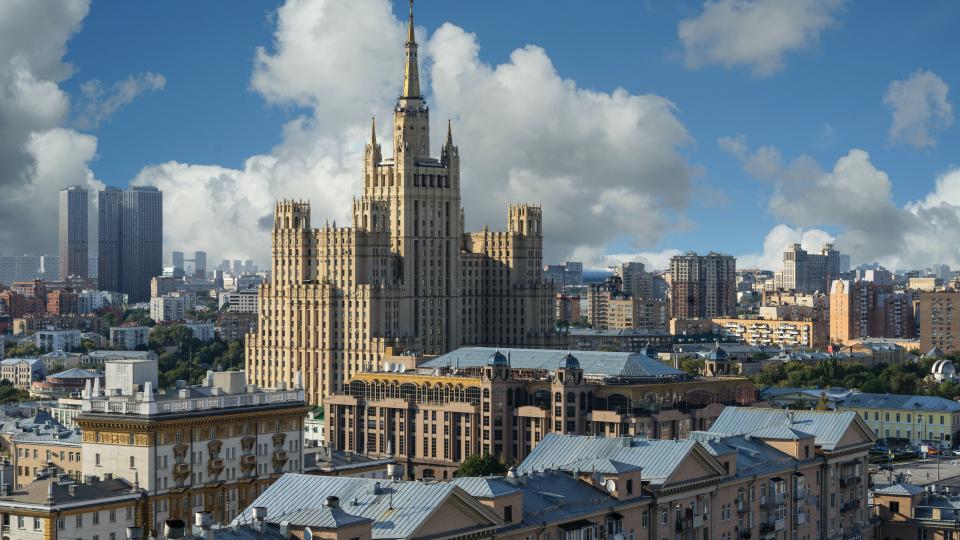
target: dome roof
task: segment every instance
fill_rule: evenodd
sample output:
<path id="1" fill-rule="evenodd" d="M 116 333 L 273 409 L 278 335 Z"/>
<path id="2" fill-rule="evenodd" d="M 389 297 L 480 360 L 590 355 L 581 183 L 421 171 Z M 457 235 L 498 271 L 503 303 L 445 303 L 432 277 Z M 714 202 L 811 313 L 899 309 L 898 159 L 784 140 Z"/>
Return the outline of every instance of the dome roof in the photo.
<path id="1" fill-rule="evenodd" d="M 929 358 L 940 358 L 943 356 L 943 352 L 937 347 L 934 347 L 928 352 L 924 355 L 924 357 Z"/>
<path id="2" fill-rule="evenodd" d="M 487 364 L 491 366 L 502 367 L 509 367 L 509 362 L 506 356 L 505 356 L 497 349 L 488 359 Z"/>
<path id="3" fill-rule="evenodd" d="M 581 369 L 578 359 L 568 352 L 561 362 L 560 367 L 568 370 L 575 369 Z"/>

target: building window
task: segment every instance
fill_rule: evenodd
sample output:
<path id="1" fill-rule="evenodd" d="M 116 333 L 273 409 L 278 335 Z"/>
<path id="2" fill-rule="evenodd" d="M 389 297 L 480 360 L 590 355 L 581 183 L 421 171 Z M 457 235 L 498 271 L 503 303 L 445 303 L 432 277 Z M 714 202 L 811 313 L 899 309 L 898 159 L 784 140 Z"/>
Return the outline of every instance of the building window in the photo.
<path id="1" fill-rule="evenodd" d="M 889 504 L 889 508 L 892 513 L 898 513 L 899 511 L 899 502 L 897 501 L 891 501 Z"/>
<path id="2" fill-rule="evenodd" d="M 512 518 L 512 505 L 508 505 L 506 506 L 505 506 L 503 511 L 504 519 L 505 522 L 510 523 L 513 521 Z"/>
<path id="3" fill-rule="evenodd" d="M 95 464 L 96 466 L 100 466 L 101 464 L 101 455 L 98 453 L 96 453 L 95 456 Z"/>

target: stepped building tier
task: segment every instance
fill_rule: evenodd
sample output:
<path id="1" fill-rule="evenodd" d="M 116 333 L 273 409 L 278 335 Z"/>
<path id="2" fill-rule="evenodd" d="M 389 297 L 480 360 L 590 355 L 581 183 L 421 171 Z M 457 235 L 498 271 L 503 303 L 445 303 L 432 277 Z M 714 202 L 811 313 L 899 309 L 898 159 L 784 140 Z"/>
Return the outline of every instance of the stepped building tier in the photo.
<path id="1" fill-rule="evenodd" d="M 506 232 L 464 232 L 464 213 L 460 198 L 460 156 L 449 125 L 439 158 L 430 157 L 429 109 L 421 93 L 411 9 L 405 49 L 404 82 L 393 113 L 392 158 L 385 158 L 373 125 L 364 156 L 362 196 L 353 203 L 353 227 L 338 227 L 335 223 L 313 228 L 309 202 L 281 201 L 276 204 L 272 237 L 272 278 L 259 288 L 259 324 L 256 332 L 247 335 L 246 357 L 249 382 L 267 387 L 292 382 L 295 373 L 301 370 L 308 400 L 315 404 L 341 389 L 351 375 L 377 365 L 386 352 L 413 351 L 425 354 L 443 354 L 462 345 L 505 345 L 548 346 L 556 340 L 551 288 L 542 275 L 542 214 L 539 205 L 510 205 Z"/>

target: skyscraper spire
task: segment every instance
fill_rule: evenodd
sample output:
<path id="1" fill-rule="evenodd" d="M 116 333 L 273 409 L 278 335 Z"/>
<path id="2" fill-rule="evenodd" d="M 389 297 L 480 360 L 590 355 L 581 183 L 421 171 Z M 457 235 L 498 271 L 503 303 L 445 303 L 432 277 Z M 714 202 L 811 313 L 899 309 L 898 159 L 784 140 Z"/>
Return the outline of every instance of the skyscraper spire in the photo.
<path id="1" fill-rule="evenodd" d="M 420 92 L 418 70 L 418 59 L 417 50 L 418 46 L 415 40 L 414 25 L 413 0 L 410 0 L 410 9 L 408 23 L 407 40 L 404 46 L 406 55 L 405 61 L 404 82 L 401 98 L 413 98 L 418 99 L 421 97 Z"/>
<path id="2" fill-rule="evenodd" d="M 376 132 L 375 117 L 371 117 L 371 141 L 370 143 L 372 147 L 375 147 L 377 144 L 376 136 Z"/>

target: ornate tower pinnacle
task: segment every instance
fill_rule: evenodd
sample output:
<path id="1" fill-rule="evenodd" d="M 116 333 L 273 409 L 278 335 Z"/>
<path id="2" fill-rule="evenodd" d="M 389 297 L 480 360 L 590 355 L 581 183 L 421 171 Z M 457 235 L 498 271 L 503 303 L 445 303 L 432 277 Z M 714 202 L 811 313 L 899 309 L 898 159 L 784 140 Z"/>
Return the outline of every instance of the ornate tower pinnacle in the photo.
<path id="1" fill-rule="evenodd" d="M 415 39 L 414 26 L 413 0 L 410 0 L 410 7 L 408 23 L 407 39 L 405 45 L 406 59 L 404 75 L 404 84 L 400 98 L 411 98 L 418 99 L 422 97 L 420 91 L 418 71 L 418 57 L 417 52 L 418 46 Z"/>

